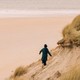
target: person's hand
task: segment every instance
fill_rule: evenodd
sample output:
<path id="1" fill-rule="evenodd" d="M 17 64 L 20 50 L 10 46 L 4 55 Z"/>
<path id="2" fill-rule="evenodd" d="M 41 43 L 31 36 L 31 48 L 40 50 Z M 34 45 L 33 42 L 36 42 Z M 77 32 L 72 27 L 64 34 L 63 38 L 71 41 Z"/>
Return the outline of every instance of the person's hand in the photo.
<path id="1" fill-rule="evenodd" d="M 52 57 L 51 53 L 50 56 Z"/>

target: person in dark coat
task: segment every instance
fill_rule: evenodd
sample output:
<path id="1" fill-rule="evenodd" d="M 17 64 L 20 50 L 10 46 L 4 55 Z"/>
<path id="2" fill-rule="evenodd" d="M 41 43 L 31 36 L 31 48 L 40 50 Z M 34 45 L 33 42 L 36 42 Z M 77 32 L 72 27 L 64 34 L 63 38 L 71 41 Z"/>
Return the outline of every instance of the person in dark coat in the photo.
<path id="1" fill-rule="evenodd" d="M 42 59 L 42 65 L 43 63 L 45 67 L 46 65 L 46 60 L 47 62 L 48 53 L 51 57 L 52 56 L 49 51 L 47 47 L 47 43 L 46 45 L 45 43 L 44 48 L 41 49 L 39 53 L 40 55 L 42 51 L 42 56 L 41 61 Z"/>

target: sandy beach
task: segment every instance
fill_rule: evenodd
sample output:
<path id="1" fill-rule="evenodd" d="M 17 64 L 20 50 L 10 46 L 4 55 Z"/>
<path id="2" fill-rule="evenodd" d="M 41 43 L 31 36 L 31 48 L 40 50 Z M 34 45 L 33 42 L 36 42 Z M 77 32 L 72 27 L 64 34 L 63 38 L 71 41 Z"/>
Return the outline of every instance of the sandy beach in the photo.
<path id="1" fill-rule="evenodd" d="M 41 56 L 38 55 L 39 51 L 43 46 L 46 42 L 47 43 L 50 50 L 53 48 L 55 48 L 57 46 L 56 42 L 62 38 L 61 32 L 62 30 L 65 26 L 66 25 L 70 23 L 76 15 L 65 15 L 61 16 L 63 15 L 56 16 L 52 15 L 54 16 L 42 17 L 29 17 L 7 18 L 0 18 L 0 76 L 1 74 L 0 78 L 1 80 L 5 80 L 4 79 L 12 74 L 12 70 L 13 72 L 18 66 L 25 65 L 25 66 L 34 62 L 38 60 Z"/>

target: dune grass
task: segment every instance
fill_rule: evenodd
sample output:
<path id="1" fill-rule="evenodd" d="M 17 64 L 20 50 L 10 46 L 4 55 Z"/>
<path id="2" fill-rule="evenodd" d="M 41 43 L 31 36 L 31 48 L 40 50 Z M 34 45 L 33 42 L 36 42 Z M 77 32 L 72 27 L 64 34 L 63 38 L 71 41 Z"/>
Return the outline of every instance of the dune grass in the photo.
<path id="1" fill-rule="evenodd" d="M 80 80 L 80 67 L 76 67 L 74 68 L 68 72 L 64 74 L 62 74 L 64 75 L 60 77 L 60 80 Z"/>
<path id="2" fill-rule="evenodd" d="M 62 32 L 64 40 L 69 40 L 70 37 L 69 37 L 71 34 L 71 26 L 69 25 L 67 25 L 63 30 Z"/>
<path id="3" fill-rule="evenodd" d="M 64 28 L 62 33 L 63 35 L 64 40 L 71 40 L 73 43 L 76 39 L 80 39 L 80 32 L 78 31 L 73 27 L 70 26 L 72 25 L 68 25 L 68 26 Z"/>
<path id="4" fill-rule="evenodd" d="M 72 21 L 72 25 L 75 29 L 76 27 L 77 32 L 78 31 L 80 30 L 80 15 L 79 15 Z"/>
<path id="5" fill-rule="evenodd" d="M 67 25 L 63 30 L 62 32 L 63 38 L 63 40 L 66 42 L 70 42 L 68 43 L 73 42 L 71 43 L 75 44 L 73 43 L 80 44 L 80 15 L 78 16 L 73 20 L 71 24 Z"/>
<path id="6" fill-rule="evenodd" d="M 26 67 L 21 66 L 17 68 L 14 72 L 9 78 L 8 80 L 25 80 L 21 77 L 28 72 L 27 71 L 28 66 Z"/>
<path id="7" fill-rule="evenodd" d="M 19 67 L 15 70 L 14 75 L 14 77 L 19 76 L 20 76 L 26 73 L 27 71 L 25 67 Z"/>

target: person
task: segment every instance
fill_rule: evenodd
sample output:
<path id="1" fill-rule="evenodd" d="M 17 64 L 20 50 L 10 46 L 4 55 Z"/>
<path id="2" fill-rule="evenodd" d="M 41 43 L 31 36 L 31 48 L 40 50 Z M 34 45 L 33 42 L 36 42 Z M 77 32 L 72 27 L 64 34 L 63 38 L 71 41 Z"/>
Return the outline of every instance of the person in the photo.
<path id="1" fill-rule="evenodd" d="M 52 56 L 49 51 L 47 47 L 48 47 L 47 44 L 44 44 L 44 48 L 41 49 L 39 53 L 40 55 L 42 52 L 42 59 L 41 57 L 42 63 L 45 67 L 46 65 L 46 60 L 47 62 L 48 53 L 51 57 Z"/>

